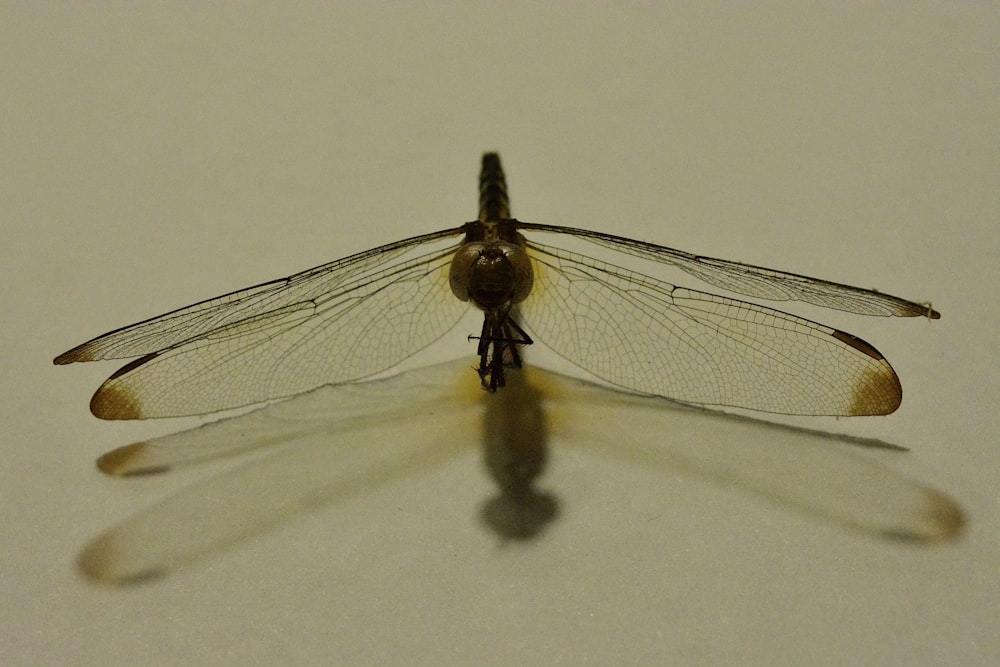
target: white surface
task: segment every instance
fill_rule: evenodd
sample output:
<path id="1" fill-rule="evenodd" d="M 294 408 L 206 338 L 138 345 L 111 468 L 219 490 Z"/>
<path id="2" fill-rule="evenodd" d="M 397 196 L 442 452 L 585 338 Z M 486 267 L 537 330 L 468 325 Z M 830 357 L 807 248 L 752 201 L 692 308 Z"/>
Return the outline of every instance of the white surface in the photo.
<path id="1" fill-rule="evenodd" d="M 0 20 L 5 107 L 0 152 L 7 349 L 2 390 L 6 412 L 1 589 L 7 605 L 0 641 L 3 664 L 471 663 L 994 664 L 998 640 L 997 360 L 1000 180 L 997 175 L 997 12 L 990 6 L 817 10 L 573 8 L 434 8 L 173 6 L 102 9 L 7 5 Z M 382 243 L 473 218 L 479 154 L 488 148 L 502 151 L 516 216 L 529 220 L 586 227 L 931 300 L 944 317 L 933 323 L 823 314 L 823 321 L 865 337 L 887 355 L 904 381 L 904 406 L 890 418 L 817 422 L 816 426 L 891 440 L 913 451 L 878 459 L 958 498 L 970 519 L 961 541 L 932 547 L 904 545 L 854 533 L 683 474 L 652 470 L 557 443 L 543 487 L 560 500 L 561 518 L 534 541 L 499 546 L 476 515 L 494 492 L 475 450 L 294 520 L 275 531 L 161 582 L 125 590 L 94 587 L 72 565 L 81 546 L 112 524 L 206 474 L 204 470 L 126 481 L 103 478 L 91 464 L 105 450 L 197 421 L 109 424 L 90 417 L 86 400 L 115 364 L 56 368 L 52 356 L 110 328 Z"/>

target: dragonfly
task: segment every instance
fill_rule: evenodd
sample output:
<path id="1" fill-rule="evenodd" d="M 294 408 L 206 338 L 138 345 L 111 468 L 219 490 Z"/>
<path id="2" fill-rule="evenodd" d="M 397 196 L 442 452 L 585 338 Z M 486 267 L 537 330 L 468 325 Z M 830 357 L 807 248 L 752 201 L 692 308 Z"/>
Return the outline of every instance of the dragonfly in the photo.
<path id="1" fill-rule="evenodd" d="M 504 391 L 507 371 L 523 366 L 523 348 L 538 340 L 584 371 L 618 389 L 702 406 L 733 407 L 789 415 L 884 415 L 897 410 L 903 396 L 900 381 L 890 364 L 873 345 L 850 333 L 750 301 L 673 284 L 623 265 L 640 260 L 656 267 L 673 267 L 708 285 L 745 297 L 778 302 L 799 302 L 860 315 L 940 318 L 930 306 L 876 291 L 764 267 L 705 256 L 597 231 L 521 221 L 511 217 L 507 185 L 498 153 L 484 153 L 479 180 L 479 219 L 378 247 L 283 278 L 206 300 L 104 334 L 56 356 L 54 364 L 136 357 L 108 378 L 91 397 L 90 412 L 103 419 L 133 419 L 204 414 L 300 394 L 323 385 L 356 382 L 388 370 L 450 333 L 473 306 L 483 314 L 483 325 L 476 339 L 479 381 L 486 392 Z M 565 249 L 568 238 L 594 248 L 594 253 Z"/>

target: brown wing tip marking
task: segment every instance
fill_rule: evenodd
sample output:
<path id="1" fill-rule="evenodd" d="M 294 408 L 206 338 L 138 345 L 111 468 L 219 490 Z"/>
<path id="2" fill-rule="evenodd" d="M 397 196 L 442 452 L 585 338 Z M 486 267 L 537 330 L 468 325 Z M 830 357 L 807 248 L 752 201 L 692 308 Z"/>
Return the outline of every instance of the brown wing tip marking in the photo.
<path id="1" fill-rule="evenodd" d="M 118 383 L 113 379 L 108 379 L 95 393 L 90 402 L 90 409 L 93 415 L 102 419 L 112 420 L 139 419 L 143 417 L 142 411 L 138 398 L 129 390 Z"/>
<path id="2" fill-rule="evenodd" d="M 909 316 L 918 316 L 925 317 L 929 319 L 940 319 L 941 315 L 938 311 L 934 310 L 930 302 L 922 302 L 910 304 L 912 307 L 905 314 Z"/>
<path id="3" fill-rule="evenodd" d="M 143 441 L 118 448 L 103 455 L 97 459 L 96 464 L 99 470 L 106 474 L 114 476 L 138 476 L 156 474 L 168 471 L 170 466 L 160 465 L 148 465 L 144 463 L 149 446 Z"/>
<path id="4" fill-rule="evenodd" d="M 75 348 L 59 355 L 53 359 L 53 364 L 58 365 L 64 365 L 83 360 L 78 352 L 79 348 Z"/>
<path id="5" fill-rule="evenodd" d="M 108 358 L 103 355 L 108 351 L 101 353 L 101 345 L 94 345 L 105 335 L 79 345 L 58 355 L 52 362 L 57 365 L 64 365 L 76 362 L 88 362 Z"/>
<path id="6" fill-rule="evenodd" d="M 122 560 L 123 551 L 112 534 L 106 532 L 89 544 L 77 559 L 77 566 L 88 578 L 102 583 L 116 585 L 127 585 L 141 583 L 162 577 L 165 573 L 162 569 L 152 568 L 144 571 L 134 572 L 120 571 L 120 564 Z"/>
<path id="7" fill-rule="evenodd" d="M 864 373 L 853 389 L 851 406 L 847 415 L 852 416 L 885 415 L 893 412 L 901 405 L 902 389 L 898 377 L 881 353 L 870 344 L 860 338 L 839 330 L 835 330 L 831 333 L 834 338 L 866 355 L 878 363 L 870 366 Z"/>
<path id="8" fill-rule="evenodd" d="M 898 377 L 887 363 L 881 368 L 875 368 L 866 370 L 859 382 L 854 387 L 848 416 L 869 416 L 890 414 L 900 407 L 902 397 L 902 389 Z"/>
<path id="9" fill-rule="evenodd" d="M 119 378 L 133 371 L 157 357 L 159 353 L 150 353 L 125 365 L 108 378 L 91 399 L 90 405 L 91 413 L 102 419 L 117 420 L 146 418 L 141 406 L 141 401 L 134 393 L 124 386 Z"/>

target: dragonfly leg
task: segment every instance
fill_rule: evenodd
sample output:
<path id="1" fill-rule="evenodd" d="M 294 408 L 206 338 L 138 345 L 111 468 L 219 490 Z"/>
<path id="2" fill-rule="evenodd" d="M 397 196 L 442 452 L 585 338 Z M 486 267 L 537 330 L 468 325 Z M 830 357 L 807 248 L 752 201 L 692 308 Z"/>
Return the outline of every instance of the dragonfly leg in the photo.
<path id="1" fill-rule="evenodd" d="M 534 340 L 509 316 L 509 308 L 498 312 L 485 314 L 482 333 L 479 338 L 478 353 L 480 357 L 478 372 L 483 388 L 492 393 L 505 386 L 505 368 L 521 368 L 522 359 L 517 346 L 532 344 Z"/>

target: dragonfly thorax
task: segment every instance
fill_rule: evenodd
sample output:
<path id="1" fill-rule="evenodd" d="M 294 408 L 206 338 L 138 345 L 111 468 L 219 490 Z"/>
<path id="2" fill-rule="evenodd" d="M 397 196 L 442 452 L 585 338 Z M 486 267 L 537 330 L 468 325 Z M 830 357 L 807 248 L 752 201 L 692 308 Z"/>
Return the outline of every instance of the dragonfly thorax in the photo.
<path id="1" fill-rule="evenodd" d="M 461 301 L 470 301 L 483 311 L 493 311 L 504 306 L 510 306 L 521 302 L 530 294 L 533 283 L 533 271 L 530 259 L 524 249 L 516 244 L 504 241 L 491 242 L 470 242 L 461 246 L 452 259 L 449 276 L 452 291 Z"/>

